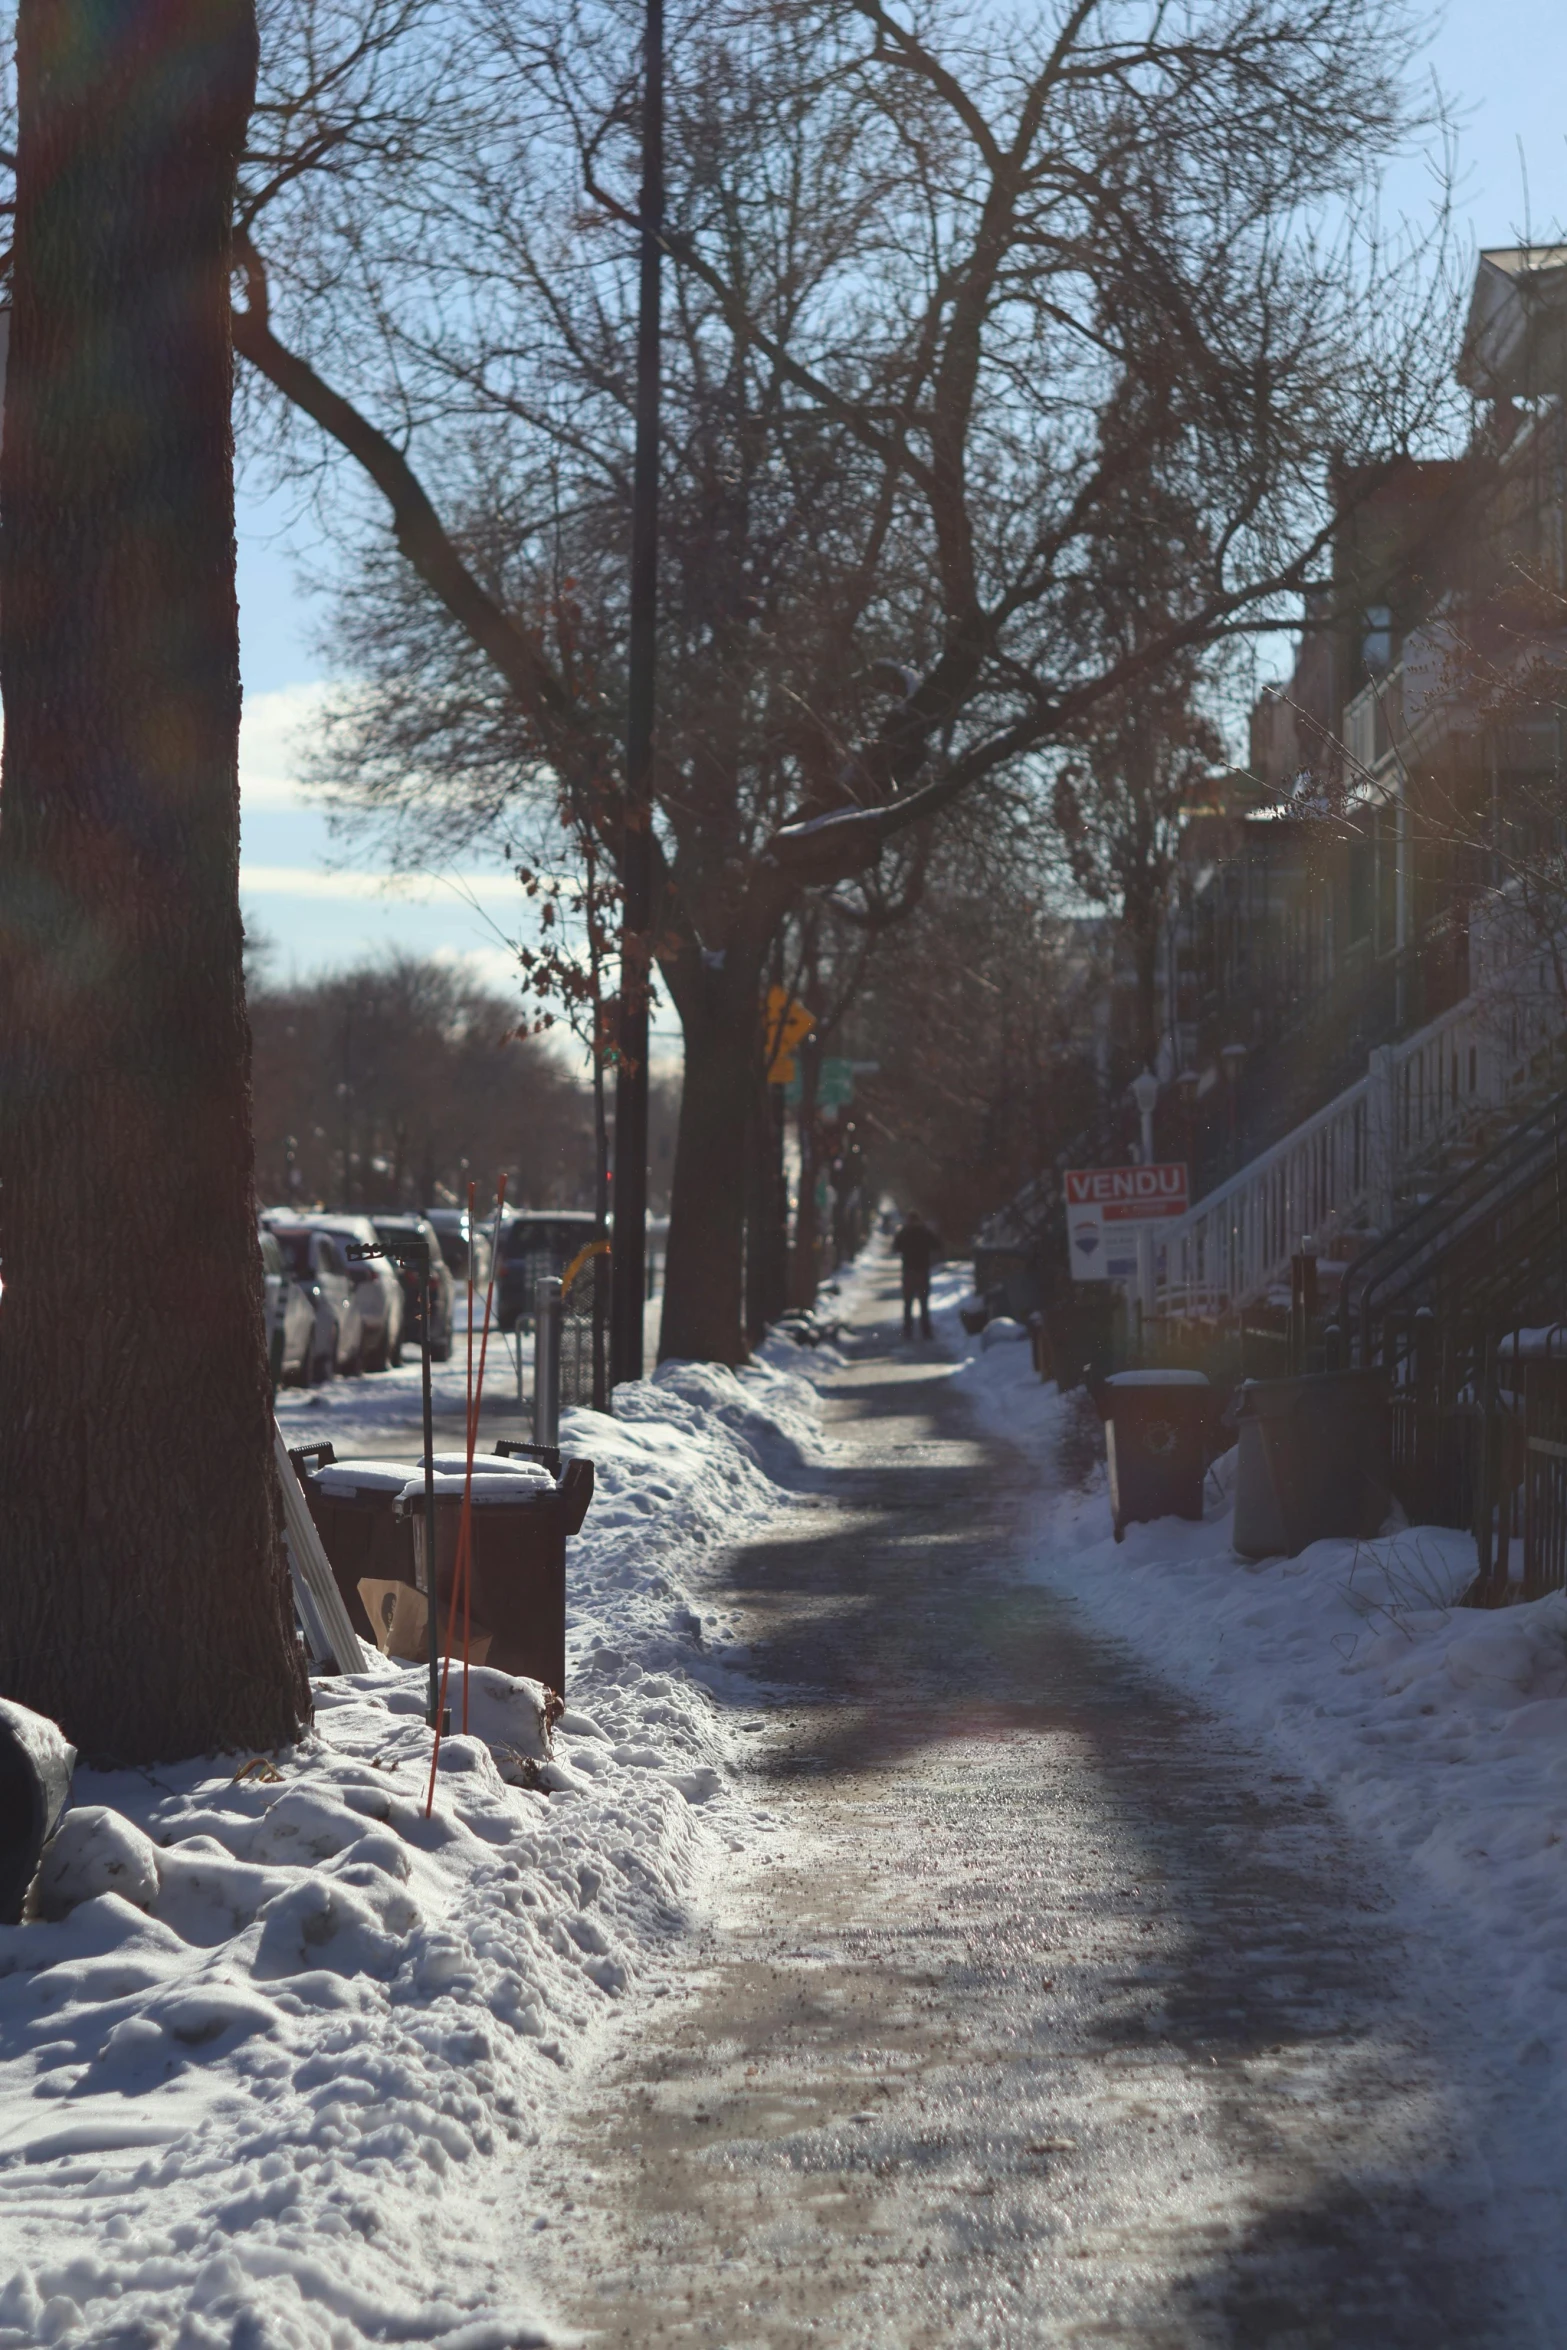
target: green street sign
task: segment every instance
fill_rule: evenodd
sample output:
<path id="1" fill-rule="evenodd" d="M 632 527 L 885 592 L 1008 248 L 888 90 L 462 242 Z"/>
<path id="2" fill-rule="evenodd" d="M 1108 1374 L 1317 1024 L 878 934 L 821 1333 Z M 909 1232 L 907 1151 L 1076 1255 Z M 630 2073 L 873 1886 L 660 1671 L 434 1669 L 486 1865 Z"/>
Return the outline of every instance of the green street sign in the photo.
<path id="1" fill-rule="evenodd" d="M 824 1057 L 818 1065 L 816 1103 L 818 1111 L 827 1112 L 848 1106 L 854 1099 L 855 1064 L 846 1058 Z M 789 1106 L 798 1107 L 802 1099 L 802 1079 L 797 1063 L 795 1075 L 783 1087 L 784 1099 Z"/>

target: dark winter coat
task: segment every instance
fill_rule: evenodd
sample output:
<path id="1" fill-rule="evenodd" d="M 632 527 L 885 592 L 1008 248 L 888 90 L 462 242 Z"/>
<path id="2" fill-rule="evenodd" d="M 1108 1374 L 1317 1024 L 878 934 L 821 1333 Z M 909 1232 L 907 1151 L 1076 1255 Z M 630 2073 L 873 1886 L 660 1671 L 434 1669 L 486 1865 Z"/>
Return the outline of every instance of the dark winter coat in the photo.
<path id="1" fill-rule="evenodd" d="M 916 1215 L 908 1219 L 894 1236 L 893 1247 L 902 1260 L 904 1287 L 913 1290 L 922 1290 L 928 1285 L 932 1265 L 942 1254 L 939 1237 L 933 1229 Z"/>

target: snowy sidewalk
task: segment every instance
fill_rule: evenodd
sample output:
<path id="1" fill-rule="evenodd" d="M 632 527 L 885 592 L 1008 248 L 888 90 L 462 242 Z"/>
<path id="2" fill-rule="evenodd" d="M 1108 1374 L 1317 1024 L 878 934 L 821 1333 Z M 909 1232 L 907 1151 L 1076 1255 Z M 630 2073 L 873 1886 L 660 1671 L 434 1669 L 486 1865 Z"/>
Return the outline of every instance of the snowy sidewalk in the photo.
<path id="1" fill-rule="evenodd" d="M 469 1730 L 444 1744 L 432 1818 L 423 1816 L 431 1750 L 422 1670 L 380 1661 L 363 1678 L 316 1683 L 316 1731 L 296 1751 L 112 1776 L 78 1772 L 73 1812 L 45 1870 L 52 1918 L 0 1931 L 0 2345 L 111 2344 L 127 2350 L 331 2350 L 396 2340 L 495 2350 L 542 2339 L 526 2246 L 557 2203 L 546 2149 L 582 2061 L 616 2008 L 656 1989 L 691 1907 L 759 1830 L 754 1805 L 733 1792 L 736 1729 L 728 1611 L 711 1598 L 711 1560 L 726 1542 L 771 1522 L 819 1451 L 814 1397 L 801 1382 L 762 1367 L 743 1376 L 686 1365 L 619 1394 L 615 1420 L 567 1413 L 562 1443 L 596 1459 L 598 1497 L 569 1555 L 568 1710 L 550 1735 L 536 1685 L 476 1673 Z M 403 1371 L 289 1399 L 290 1440 L 417 1447 L 418 1373 Z M 461 1404 L 457 1363 L 444 1387 Z"/>
<path id="2" fill-rule="evenodd" d="M 1529 2076 L 1547 2067 L 1561 2099 L 1567 2026 L 1567 1593 L 1493 1612 L 1456 1605 L 1476 1574 L 1473 1538 L 1447 1529 L 1416 1526 L 1369 1541 L 1321 1541 L 1293 1559 L 1241 1560 L 1231 1547 L 1233 1452 L 1210 1471 L 1204 1522 L 1131 1525 L 1119 1546 L 1111 1538 L 1104 1466 L 1089 1468 L 1086 1432 L 1103 1452 L 1086 1394 L 1061 1397 L 1033 1374 L 1027 1346 L 970 1339 L 960 1329 L 950 1277 L 937 1312 L 941 1339 L 962 1361 L 955 1380 L 984 1424 L 1027 1450 L 1044 1472 L 1027 1539 L 1032 1572 L 1180 1686 L 1276 1743 L 1283 1757 L 1331 1794 L 1336 1809 L 1428 1897 L 1489 1978 L 1494 2030 Z"/>
<path id="3" fill-rule="evenodd" d="M 1443 1917 L 1335 1818 L 1302 1756 L 1214 1718 L 1093 1629 L 1078 1587 L 1131 1561 L 1089 1558 L 1103 1497 L 1054 1498 L 1054 1436 L 1021 1385 L 1027 1349 L 995 1346 L 969 1370 L 896 1340 L 890 1277 L 872 1269 L 844 1293 L 862 1328 L 838 1364 L 815 1357 L 830 1441 L 807 1510 L 762 1530 L 727 1563 L 758 1700 L 750 1783 L 778 1830 L 737 1858 L 670 1997 L 611 2038 L 560 2143 L 560 2209 L 538 2248 L 559 2320 L 614 2345 L 987 2344 L 1331 2345 L 1333 2350 L 1556 2345 L 1561 2129 L 1511 2037 L 1492 2034 L 1487 1982 L 1451 1959 Z M 982 1387 L 1022 1443 L 985 1436 L 965 1396 Z M 1148 1650 L 1169 1625 L 1149 1598 Z"/>

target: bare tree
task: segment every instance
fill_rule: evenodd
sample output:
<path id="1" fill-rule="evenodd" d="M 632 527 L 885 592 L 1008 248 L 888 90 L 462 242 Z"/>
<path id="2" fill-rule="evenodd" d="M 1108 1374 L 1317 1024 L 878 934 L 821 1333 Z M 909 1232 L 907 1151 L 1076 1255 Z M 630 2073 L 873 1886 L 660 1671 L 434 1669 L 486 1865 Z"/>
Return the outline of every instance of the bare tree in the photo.
<path id="1" fill-rule="evenodd" d="M 1197 702 L 1189 659 L 1181 659 L 1094 711 L 1079 750 L 1060 763 L 1054 783 L 1053 811 L 1063 859 L 1072 883 L 1085 899 L 1111 910 L 1128 950 L 1134 983 L 1133 1055 L 1139 1067 L 1153 1067 L 1160 1046 L 1159 965 L 1172 879 L 1177 868 L 1184 820 L 1210 786 L 1223 754 L 1223 738 Z"/>
<path id="2" fill-rule="evenodd" d="M 854 1113 L 878 1181 L 934 1219 L 953 1253 L 960 1253 L 981 1214 L 1034 1177 L 1091 1117 L 1095 1104 L 1093 1001 L 1101 975 L 1090 926 L 1059 915 L 1053 844 L 1026 799 L 993 790 L 961 805 L 957 822 L 948 819 L 928 883 L 907 919 L 878 940 L 842 1025 L 842 1049 L 855 1059 L 876 1064 L 876 1074 L 857 1083 Z"/>
<path id="3" fill-rule="evenodd" d="M 253 1196 L 238 870 L 238 667 L 226 269 L 229 215 L 255 74 L 256 31 L 248 0 L 98 9 L 73 0 L 23 0 L 18 27 L 19 122 L 10 340 L 0 478 L 0 671 L 6 716 L 0 862 L 0 1245 L 6 1282 L 0 1357 L 0 1500 L 6 1567 L 0 1622 L 0 1688 L 57 1719 L 89 1754 L 139 1762 L 292 1741 L 309 1712 L 280 1546 Z"/>
<path id="4" fill-rule="evenodd" d="M 442 1196 L 461 1202 L 470 1173 L 487 1200 L 500 1170 L 508 1174 L 508 1196 L 520 1204 L 579 1206 L 593 1194 L 593 1156 L 584 1094 L 545 1044 L 519 1034 L 516 1006 L 441 963 L 397 954 L 302 985 L 279 987 L 253 981 L 249 998 L 254 1044 L 254 1115 L 259 1186 L 265 1199 L 351 1207 L 426 1207 Z"/>
<path id="5" fill-rule="evenodd" d="M 1325 455 L 1404 446 L 1435 414 L 1447 289 L 1356 236 L 1354 202 L 1410 120 L 1390 69 L 1403 23 L 1394 0 L 1065 0 L 1026 23 L 853 0 L 736 0 L 683 17 L 672 40 L 670 249 L 675 268 L 666 410 L 663 690 L 657 747 L 658 893 L 651 950 L 684 1027 L 686 1056 L 663 1349 L 733 1358 L 741 1346 L 741 1173 L 763 977 L 778 929 L 812 887 L 856 885 L 900 840 L 971 789 L 1084 736 L 1094 715 L 1182 656 L 1282 613 L 1321 555 Z M 240 218 L 246 297 L 235 338 L 262 378 L 354 461 L 390 512 L 392 542 L 353 522 L 337 644 L 354 672 L 318 773 L 396 837 L 493 829 L 517 795 L 562 788 L 607 841 L 617 832 L 630 429 L 636 14 L 630 6 L 478 9 L 458 42 L 447 23 L 368 1 L 337 37 L 342 74 L 313 65 L 308 99 L 268 98 L 274 141 L 252 170 Z M 1136 469 L 1179 481 L 1200 525 L 1201 560 L 1138 641 L 1113 647 L 1082 626 L 1082 590 L 1123 524 L 1121 488 Z M 303 41 L 321 8 L 288 0 L 272 59 L 281 92 Z M 1326 206 L 1352 221 L 1335 242 L 1310 232 Z"/>

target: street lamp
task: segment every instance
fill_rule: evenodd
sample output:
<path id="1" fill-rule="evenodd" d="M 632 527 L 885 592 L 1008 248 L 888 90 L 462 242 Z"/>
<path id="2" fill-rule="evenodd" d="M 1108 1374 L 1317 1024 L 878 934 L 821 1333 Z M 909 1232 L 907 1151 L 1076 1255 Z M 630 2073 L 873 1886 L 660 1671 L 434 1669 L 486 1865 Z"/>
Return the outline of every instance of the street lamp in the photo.
<path id="1" fill-rule="evenodd" d="M 646 0 L 643 67 L 642 172 L 638 227 L 639 278 L 627 684 L 626 806 L 620 848 L 622 899 L 621 980 L 616 1095 L 610 1349 L 610 1384 L 641 1379 L 643 1367 L 649 1096 L 648 1070 L 653 878 L 653 769 L 657 604 L 661 264 L 664 235 L 664 0 Z"/>
<path id="2" fill-rule="evenodd" d="M 1228 1101 L 1229 1152 L 1231 1175 L 1236 1172 L 1238 1160 L 1237 1099 L 1240 1076 L 1249 1049 L 1243 1042 L 1234 1041 L 1221 1048 L 1220 1058 L 1225 1074 Z"/>
<path id="3" fill-rule="evenodd" d="M 1147 1166 L 1154 1164 L 1153 1117 L 1161 1089 L 1157 1077 L 1147 1068 L 1133 1081 L 1130 1089 L 1139 1115 L 1141 1132 L 1141 1163 Z"/>
<path id="4" fill-rule="evenodd" d="M 1193 1191 L 1197 1189 L 1196 1160 L 1196 1119 L 1200 1077 L 1197 1069 L 1187 1068 L 1178 1073 L 1176 1081 L 1182 1124 L 1185 1154 L 1190 1172 L 1190 1180 Z"/>
<path id="5" fill-rule="evenodd" d="M 1140 1120 L 1140 1159 L 1143 1167 L 1152 1167 L 1155 1157 L 1153 1119 L 1160 1091 L 1159 1081 L 1152 1071 L 1146 1068 L 1133 1082 L 1130 1089 Z M 1153 1229 L 1150 1224 L 1140 1221 L 1137 1231 L 1138 1293 L 1142 1313 L 1145 1318 L 1152 1316 L 1156 1308 Z"/>

